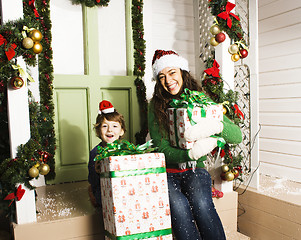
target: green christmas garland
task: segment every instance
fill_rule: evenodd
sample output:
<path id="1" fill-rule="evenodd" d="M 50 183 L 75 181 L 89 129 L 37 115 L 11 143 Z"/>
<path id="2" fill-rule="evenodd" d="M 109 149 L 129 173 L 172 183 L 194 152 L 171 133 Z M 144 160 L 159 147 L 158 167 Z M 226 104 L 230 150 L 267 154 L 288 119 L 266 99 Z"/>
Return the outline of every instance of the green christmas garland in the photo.
<path id="1" fill-rule="evenodd" d="M 231 39 L 236 42 L 242 41 L 245 45 L 247 43 L 244 39 L 244 33 L 242 29 L 240 21 L 238 16 L 237 15 L 238 19 L 237 19 L 235 14 L 229 14 L 228 10 L 230 9 L 232 10 L 229 6 L 231 3 L 226 0 L 209 0 L 209 1 L 208 5 L 211 11 L 211 14 L 216 17 L 216 24 L 219 26 L 222 31 L 226 32 Z M 229 22 L 230 20 L 231 24 L 230 26 Z"/>
<path id="2" fill-rule="evenodd" d="M 43 47 L 43 51 L 39 55 L 38 59 L 39 79 L 40 104 L 41 106 L 40 111 L 43 121 L 39 123 L 39 131 L 41 138 L 41 143 L 44 148 L 44 151 L 48 152 L 51 156 L 55 155 L 56 141 L 55 137 L 54 120 L 53 86 L 53 65 L 52 63 L 53 53 L 51 45 L 52 37 L 51 29 L 50 8 L 50 0 L 41 0 L 36 2 L 36 11 L 30 3 L 33 0 L 26 0 L 23 5 L 24 15 L 31 16 L 31 18 L 37 19 L 37 20 L 40 25 L 40 31 L 42 32 L 43 36 L 41 43 Z M 53 157 L 48 160 L 48 164 L 51 170 L 49 174 L 46 175 L 46 179 L 50 180 L 55 178 L 55 161 L 54 157 Z M 40 14 L 41 16 L 37 15 Z"/>
<path id="3" fill-rule="evenodd" d="M 108 6 L 108 5 L 110 1 L 111 0 L 71 0 L 73 4 L 78 5 L 78 4 L 82 4 L 88 7 L 101 6 Z"/>
<path id="4" fill-rule="evenodd" d="M 140 108 L 140 125 L 141 131 L 135 134 L 137 144 L 141 144 L 145 142 L 146 136 L 148 132 L 147 110 L 146 89 L 143 79 L 145 72 L 145 42 L 144 38 L 143 15 L 143 0 L 132 0 L 132 28 L 133 32 L 134 54 L 134 74 L 136 77 L 135 82 L 137 94 L 138 101 Z"/>
<path id="5" fill-rule="evenodd" d="M 55 141 L 53 120 L 52 85 L 52 74 L 53 70 L 52 65 L 51 32 L 51 27 L 49 5 L 49 0 L 44 0 L 40 1 L 35 5 L 33 0 L 24 0 L 23 5 L 24 19 L 8 22 L 2 26 L 0 32 L 3 43 L 0 47 L 0 61 L 1 65 L 0 78 L 0 124 L 1 132 L 5 133 L 5 137 L 0 138 L 0 208 L 5 212 L 9 210 L 10 202 L 4 199 L 8 196 L 16 193 L 18 185 L 24 183 L 29 189 L 33 188 L 29 182 L 34 178 L 29 176 L 29 170 L 34 167 L 45 164 L 49 166 L 51 171 L 46 177 L 50 178 L 54 178 L 54 159 Z M 36 66 L 36 55 L 32 49 L 25 49 L 22 43 L 24 37 L 33 29 L 38 29 L 43 35 L 41 42 L 43 49 L 38 58 L 39 68 L 39 77 L 40 103 L 36 103 L 29 92 L 29 100 L 30 124 L 31 139 L 25 144 L 21 144 L 17 150 L 16 158 L 12 159 L 8 157 L 9 153 L 7 109 L 7 100 L 6 89 L 10 83 L 10 79 L 15 76 L 19 76 L 19 72 L 11 67 L 17 63 L 16 57 L 22 56 L 28 66 Z M 10 49 L 13 47 L 14 52 Z M 11 52 L 7 55 L 8 50 Z"/>

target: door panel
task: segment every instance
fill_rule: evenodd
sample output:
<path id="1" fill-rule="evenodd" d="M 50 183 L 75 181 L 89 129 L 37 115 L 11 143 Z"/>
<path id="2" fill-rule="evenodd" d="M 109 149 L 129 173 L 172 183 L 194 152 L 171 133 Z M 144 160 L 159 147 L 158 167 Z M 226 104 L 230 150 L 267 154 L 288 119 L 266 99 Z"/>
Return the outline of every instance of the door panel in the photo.
<path id="1" fill-rule="evenodd" d="M 100 142 L 93 130 L 93 125 L 97 116 L 99 102 L 105 99 L 111 101 L 116 109 L 125 116 L 127 130 L 124 138 L 134 143 L 134 134 L 139 131 L 139 109 L 134 82 L 135 76 L 132 75 L 133 63 L 133 55 L 131 25 L 131 0 L 111 1 L 108 7 L 100 8 L 88 8 L 77 5 L 71 5 L 70 0 L 52 0 L 50 9 L 57 9 L 56 19 L 53 23 L 53 37 L 55 46 L 53 46 L 54 72 L 55 125 L 57 141 L 56 162 L 56 178 L 48 183 L 57 183 L 82 180 L 87 180 L 88 170 L 89 151 Z M 75 22 L 78 26 L 74 29 L 73 23 L 68 22 L 69 26 L 62 27 L 69 15 L 81 19 L 82 23 Z M 79 16 L 78 9 L 83 10 Z M 66 52 L 62 49 L 65 44 Z M 122 21 L 116 22 L 121 17 Z"/>
<path id="2" fill-rule="evenodd" d="M 55 100 L 56 130 L 59 144 L 56 153 L 56 164 L 57 172 L 56 181 L 63 182 L 73 180 L 75 175 L 78 180 L 86 180 L 86 171 L 81 168 L 86 168 L 86 163 L 89 156 L 90 143 L 89 136 L 90 129 L 89 124 L 88 92 L 88 88 L 71 89 L 59 89 L 55 89 Z M 75 168 L 72 172 L 69 168 Z"/>

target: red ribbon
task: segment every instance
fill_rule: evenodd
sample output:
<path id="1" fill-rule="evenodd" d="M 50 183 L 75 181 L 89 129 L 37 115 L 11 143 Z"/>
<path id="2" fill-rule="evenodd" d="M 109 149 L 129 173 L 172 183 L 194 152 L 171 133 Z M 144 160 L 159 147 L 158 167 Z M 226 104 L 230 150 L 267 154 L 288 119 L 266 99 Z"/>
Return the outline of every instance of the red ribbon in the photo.
<path id="1" fill-rule="evenodd" d="M 234 104 L 233 108 L 234 106 L 234 112 L 239 118 L 243 117 L 241 118 L 244 119 L 244 114 L 239 110 L 241 109 L 239 109 L 237 104 Z"/>
<path id="2" fill-rule="evenodd" d="M 214 77 L 218 77 L 218 78 L 220 77 L 219 74 L 220 69 L 219 71 L 219 65 L 216 60 L 214 60 L 213 65 L 214 66 L 203 71 L 207 74 L 210 75 L 212 75 Z"/>
<path id="3" fill-rule="evenodd" d="M 7 50 L 5 50 L 5 53 L 9 61 L 15 56 L 15 51 L 14 49 L 18 46 L 14 43 L 13 42 Z M 7 45 L 7 41 L 0 33 L 0 46 L 4 44 L 5 44 L 5 46 Z"/>
<path id="4" fill-rule="evenodd" d="M 221 149 L 220 153 L 220 157 L 223 158 L 225 156 L 225 152 L 224 149 Z M 217 151 L 217 147 L 213 150 L 212 149 L 211 155 L 212 153 L 212 157 Z"/>
<path id="5" fill-rule="evenodd" d="M 9 207 L 15 199 L 18 201 L 20 201 L 25 193 L 25 190 L 21 188 L 23 187 L 20 184 L 19 187 L 17 189 L 16 193 L 11 193 L 7 195 L 4 199 L 5 200 L 12 200 L 10 204 L 9 203 Z"/>
<path id="6" fill-rule="evenodd" d="M 97 3 L 100 3 L 100 0 L 96 0 Z"/>
<path id="7" fill-rule="evenodd" d="M 240 21 L 239 17 L 233 13 L 230 12 L 235 6 L 236 5 L 230 2 L 227 2 L 226 7 L 226 11 L 222 12 L 219 14 L 217 16 L 225 20 L 227 20 L 227 24 L 230 29 L 232 26 L 232 19 L 229 17 L 231 16 L 238 20 L 239 21 Z"/>
<path id="8" fill-rule="evenodd" d="M 37 18 L 39 18 L 39 14 L 37 10 L 36 9 L 35 4 L 34 6 L 35 0 L 29 0 L 29 5 L 33 10 L 36 17 Z"/>

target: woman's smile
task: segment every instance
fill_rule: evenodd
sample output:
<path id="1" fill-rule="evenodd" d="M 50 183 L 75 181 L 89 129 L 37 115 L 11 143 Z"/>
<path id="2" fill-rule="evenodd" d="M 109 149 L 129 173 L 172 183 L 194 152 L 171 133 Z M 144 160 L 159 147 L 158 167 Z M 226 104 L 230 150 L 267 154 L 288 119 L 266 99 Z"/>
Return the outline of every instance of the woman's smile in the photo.
<path id="1" fill-rule="evenodd" d="M 159 73 L 158 78 L 163 88 L 168 92 L 173 95 L 174 95 L 178 94 L 183 84 L 183 81 L 181 72 L 180 68 L 166 67 Z"/>

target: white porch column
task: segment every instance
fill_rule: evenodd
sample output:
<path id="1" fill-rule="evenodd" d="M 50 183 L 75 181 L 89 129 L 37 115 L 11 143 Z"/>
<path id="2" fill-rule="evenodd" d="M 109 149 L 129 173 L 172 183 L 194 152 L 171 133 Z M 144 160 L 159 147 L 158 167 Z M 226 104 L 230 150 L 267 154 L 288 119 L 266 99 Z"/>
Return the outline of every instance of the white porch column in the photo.
<path id="1" fill-rule="evenodd" d="M 245 58 L 244 61 L 249 67 L 250 71 L 250 102 L 252 103 L 250 106 L 250 112 L 251 116 L 250 121 L 250 139 L 252 144 L 254 144 L 251 153 L 251 159 L 250 157 L 251 165 L 251 177 L 249 185 L 250 186 L 257 189 L 259 186 L 259 175 L 260 171 L 259 166 L 259 136 L 256 137 L 257 133 L 259 129 L 259 90 L 258 85 L 259 81 L 258 54 L 258 0 L 249 0 L 249 22 L 254 24 L 249 24 L 249 57 Z"/>
<path id="2" fill-rule="evenodd" d="M 227 90 L 234 89 L 234 63 L 231 59 L 231 55 L 229 54 L 228 49 L 230 45 L 230 39 L 228 35 L 226 33 L 226 37 L 225 41 L 219 44 L 215 47 L 215 59 L 218 63 L 220 66 L 220 73 L 224 82 L 224 86 Z M 225 181 L 220 178 L 216 178 L 214 184 L 215 188 L 223 192 L 229 192 L 233 191 L 233 181 Z M 215 164 L 220 166 L 223 164 L 221 159 L 220 162 Z M 228 1 L 235 4 L 235 0 L 230 0 Z M 234 13 L 235 8 L 231 11 Z"/>
<path id="3" fill-rule="evenodd" d="M 30 138 L 30 122 L 29 118 L 28 95 L 28 91 L 27 84 L 20 89 L 16 90 L 11 88 L 8 83 L 7 95 L 8 99 L 8 118 L 10 137 L 10 145 L 11 157 L 16 158 L 17 148 L 20 144 L 25 144 Z M 36 221 L 36 215 L 35 194 L 33 190 L 29 190 L 22 184 L 22 188 L 26 190 L 26 191 L 23 197 L 20 201 L 15 201 L 16 205 L 16 220 L 18 224 L 28 223 Z M 2 1 L 3 21 L 4 23 L 10 20 L 15 20 L 23 17 L 23 9 L 22 0 L 15 0 L 13 1 Z M 24 69 L 26 69 L 25 63 L 20 56 L 17 60 L 19 65 Z"/>

